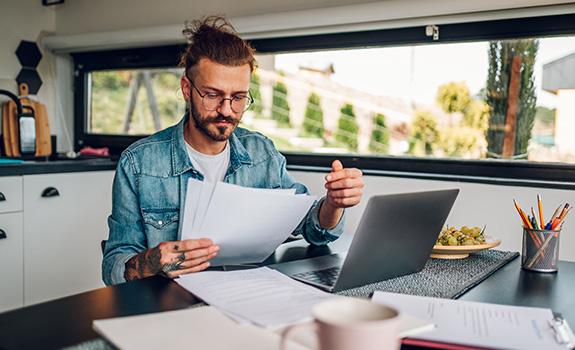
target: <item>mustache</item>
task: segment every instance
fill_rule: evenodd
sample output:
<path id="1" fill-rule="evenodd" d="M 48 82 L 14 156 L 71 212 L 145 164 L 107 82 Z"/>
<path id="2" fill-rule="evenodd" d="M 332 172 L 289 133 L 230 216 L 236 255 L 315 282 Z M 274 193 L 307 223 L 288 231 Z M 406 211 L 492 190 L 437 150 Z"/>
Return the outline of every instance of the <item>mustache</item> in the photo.
<path id="1" fill-rule="evenodd" d="M 227 117 L 220 114 L 217 115 L 219 116 L 212 117 L 208 117 L 204 120 L 207 122 L 214 123 L 223 122 L 227 122 L 232 124 L 236 124 L 240 121 L 231 117 Z"/>

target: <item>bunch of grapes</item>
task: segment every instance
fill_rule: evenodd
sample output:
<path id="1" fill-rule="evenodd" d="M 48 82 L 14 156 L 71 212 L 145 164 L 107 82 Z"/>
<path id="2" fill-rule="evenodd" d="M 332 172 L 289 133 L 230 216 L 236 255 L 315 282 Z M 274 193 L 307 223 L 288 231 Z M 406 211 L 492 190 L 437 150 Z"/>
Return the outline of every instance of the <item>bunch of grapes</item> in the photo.
<path id="1" fill-rule="evenodd" d="M 459 230 L 454 227 L 447 228 L 444 226 L 441 231 L 436 242 L 436 245 L 447 246 L 460 246 L 479 245 L 484 243 L 485 239 L 484 235 L 485 227 L 482 229 L 478 227 L 470 228 L 466 226 L 461 227 Z"/>

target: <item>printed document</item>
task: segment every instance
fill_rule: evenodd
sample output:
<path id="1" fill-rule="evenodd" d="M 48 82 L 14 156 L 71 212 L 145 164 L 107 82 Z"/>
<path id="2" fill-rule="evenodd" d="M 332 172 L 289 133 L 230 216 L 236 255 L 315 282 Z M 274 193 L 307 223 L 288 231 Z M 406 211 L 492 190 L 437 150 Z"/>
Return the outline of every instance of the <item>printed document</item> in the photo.
<path id="1" fill-rule="evenodd" d="M 261 327 L 273 328 L 283 326 L 312 318 L 311 310 L 313 305 L 322 300 L 336 296 L 294 280 L 273 269 L 264 267 L 246 270 L 226 271 L 205 271 L 181 276 L 175 281 L 203 301 L 240 322 L 249 322 Z"/>
<path id="2" fill-rule="evenodd" d="M 186 239 L 211 238 L 215 244 L 219 244 L 221 248 L 216 257 L 210 261 L 212 266 L 219 266 L 228 264 L 260 263 L 272 254 L 279 245 L 285 241 L 305 216 L 315 201 L 317 197 L 306 195 L 297 195 L 293 189 L 285 190 L 260 189 L 244 187 L 221 182 L 213 184 L 193 179 L 189 179 L 185 202 L 181 236 L 182 240 Z"/>
<path id="3" fill-rule="evenodd" d="M 212 307 L 198 307 L 187 309 L 142 315 L 92 321 L 94 330 L 121 350 L 194 349 L 241 349 L 260 350 L 279 349 L 280 340 L 281 336 L 277 333 L 250 325 L 242 325 L 235 322 Z M 291 342 L 288 348 L 292 350 L 307 350 L 311 349 L 296 342 Z"/>
<path id="4" fill-rule="evenodd" d="M 372 301 L 389 306 L 437 325 L 434 329 L 414 335 L 413 339 L 486 348 L 514 350 L 552 350 L 557 349 L 565 350 L 565 345 L 559 344 L 556 340 L 554 332 L 547 322 L 554 317 L 550 309 L 504 305 L 417 296 L 376 291 L 372 297 Z"/>

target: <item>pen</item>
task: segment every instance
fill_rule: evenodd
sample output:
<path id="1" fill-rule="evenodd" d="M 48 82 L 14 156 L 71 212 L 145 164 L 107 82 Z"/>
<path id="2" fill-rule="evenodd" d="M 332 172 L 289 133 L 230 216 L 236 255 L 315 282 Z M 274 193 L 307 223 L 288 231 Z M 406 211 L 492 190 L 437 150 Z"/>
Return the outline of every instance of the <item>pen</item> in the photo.
<path id="1" fill-rule="evenodd" d="M 567 209 L 569 206 L 569 205 L 567 202 L 562 210 L 560 216 L 559 214 L 559 219 L 561 219 L 566 213 Z"/>
<path id="2" fill-rule="evenodd" d="M 554 229 L 558 227 L 560 228 L 563 223 L 565 219 L 571 211 L 574 208 L 572 207 L 568 209 L 563 216 L 557 223 L 556 225 L 551 228 Z"/>
<path id="3" fill-rule="evenodd" d="M 561 208 L 561 205 L 559 205 L 557 209 L 555 211 L 551 217 L 550 221 L 548 222 L 552 224 L 554 219 L 556 218 Z"/>

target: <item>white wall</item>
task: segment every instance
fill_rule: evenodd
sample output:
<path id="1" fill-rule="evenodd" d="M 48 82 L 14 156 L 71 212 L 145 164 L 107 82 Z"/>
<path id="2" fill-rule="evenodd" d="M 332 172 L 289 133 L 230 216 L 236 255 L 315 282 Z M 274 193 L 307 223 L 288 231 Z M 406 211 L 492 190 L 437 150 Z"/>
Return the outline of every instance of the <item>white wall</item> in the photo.
<path id="1" fill-rule="evenodd" d="M 16 78 L 20 71 L 21 65 L 15 53 L 21 41 L 39 42 L 43 36 L 55 32 L 55 10 L 41 5 L 41 1 L 24 0 L 20 1 L 0 0 L 0 89 L 8 90 L 18 95 L 18 89 Z M 54 116 L 54 77 L 51 66 L 53 55 L 49 52 L 44 51 L 43 56 L 38 65 L 37 70 L 43 82 L 38 94 L 40 101 L 47 105 L 47 109 L 51 125 L 56 123 Z M 0 103 L 7 101 L 7 96 L 0 95 Z"/>
<path id="2" fill-rule="evenodd" d="M 558 206 L 566 203 L 575 204 L 575 192 L 571 191 L 542 188 L 480 184 L 463 182 L 454 182 L 410 179 L 376 176 L 364 176 L 365 186 L 364 195 L 360 204 L 356 207 L 348 209 L 348 214 L 345 232 L 353 233 L 357 227 L 368 198 L 375 194 L 387 194 L 441 189 L 460 188 L 460 193 L 447 220 L 448 225 L 459 227 L 466 225 L 470 227 L 487 225 L 486 234 L 499 238 L 503 241 L 497 249 L 513 251 L 521 251 L 522 237 L 522 222 L 513 204 L 513 198 L 517 201 L 524 211 L 530 211 L 532 205 L 536 211 L 537 193 L 542 197 L 544 217 L 547 221 Z M 564 260 L 575 261 L 575 217 L 569 216 L 563 226 L 560 238 L 560 259 Z M 324 182 L 324 173 L 298 172 L 291 172 L 295 178 L 306 185 L 312 194 L 319 196 L 325 195 Z"/>

